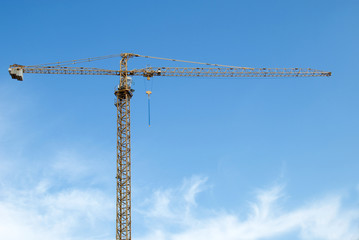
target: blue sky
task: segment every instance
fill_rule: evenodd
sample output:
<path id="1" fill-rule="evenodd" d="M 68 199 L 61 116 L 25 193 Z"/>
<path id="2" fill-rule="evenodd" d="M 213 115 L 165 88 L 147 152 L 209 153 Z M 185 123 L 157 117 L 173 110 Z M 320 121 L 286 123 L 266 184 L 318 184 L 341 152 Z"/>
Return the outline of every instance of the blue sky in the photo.
<path id="1" fill-rule="evenodd" d="M 131 103 L 132 138 L 133 238 L 162 240 L 193 239 L 265 240 L 276 239 L 359 240 L 359 146 L 358 81 L 359 3 L 355 1 L 187 1 L 36 1 L 4 1 L 0 3 L 1 56 L 0 89 L 0 239 L 9 240 L 26 239 L 75 239 L 109 240 L 115 238 L 115 161 L 116 123 L 113 91 L 119 80 L 111 76 L 77 76 L 25 74 L 23 82 L 15 82 L 7 72 L 8 64 L 28 65 L 129 52 L 152 56 L 248 67 L 307 67 L 333 72 L 331 78 L 277 78 L 267 79 L 153 78 L 149 84 L 141 77 L 134 78 L 135 94 Z M 142 68 L 148 66 L 189 66 L 184 64 L 136 58 L 129 61 L 130 68 Z M 118 70 L 120 59 L 113 59 L 86 65 Z M 153 92 L 151 99 L 151 128 L 147 124 L 147 96 L 144 92 L 149 89 Z"/>

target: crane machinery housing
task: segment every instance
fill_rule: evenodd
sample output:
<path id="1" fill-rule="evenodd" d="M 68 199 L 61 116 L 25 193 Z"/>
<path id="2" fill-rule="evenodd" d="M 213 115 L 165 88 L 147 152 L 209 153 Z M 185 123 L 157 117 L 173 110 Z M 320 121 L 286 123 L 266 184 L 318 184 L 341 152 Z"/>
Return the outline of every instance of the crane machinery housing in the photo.
<path id="1" fill-rule="evenodd" d="M 251 77 L 316 77 L 331 76 L 331 72 L 317 70 L 309 68 L 255 68 L 231 66 L 196 62 L 154 57 L 146 56 L 130 53 L 119 54 L 61 62 L 56 62 L 52 63 L 28 66 L 14 64 L 9 66 L 9 72 L 12 78 L 23 82 L 23 73 L 52 74 L 67 74 L 90 75 L 114 75 L 120 77 L 119 84 L 115 91 L 115 105 L 117 109 L 117 163 L 116 180 L 117 184 L 116 188 L 117 192 L 116 197 L 116 240 L 131 240 L 131 146 L 130 115 L 130 101 L 133 95 L 134 90 L 131 88 L 132 76 L 142 76 L 148 79 L 155 77 L 210 77 L 214 78 L 219 77 L 232 77 L 236 78 Z M 140 57 L 166 60 L 211 66 L 212 67 L 148 67 L 141 69 L 128 70 L 128 60 L 135 57 Z M 112 70 L 95 68 L 77 67 L 67 67 L 70 65 L 106 59 L 116 57 L 121 57 L 119 70 Z"/>

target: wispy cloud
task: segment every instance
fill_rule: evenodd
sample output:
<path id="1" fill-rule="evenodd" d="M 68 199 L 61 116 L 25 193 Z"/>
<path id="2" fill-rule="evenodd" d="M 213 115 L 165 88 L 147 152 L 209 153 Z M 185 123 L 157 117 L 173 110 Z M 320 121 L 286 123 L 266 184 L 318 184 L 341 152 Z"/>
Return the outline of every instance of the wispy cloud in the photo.
<path id="1" fill-rule="evenodd" d="M 204 190 L 205 190 L 205 184 L 209 178 L 205 177 L 193 176 L 193 177 L 189 179 L 185 179 L 183 184 L 182 186 L 182 190 L 184 193 L 184 201 L 191 205 L 196 205 L 195 197 L 198 196 L 196 195 Z"/>
<path id="2" fill-rule="evenodd" d="M 359 240 L 359 208 L 345 208 L 342 203 L 342 196 L 336 194 L 316 200 L 293 209 L 286 209 L 282 204 L 285 198 L 284 186 L 277 186 L 267 189 L 257 191 L 254 200 L 250 202 L 247 215 L 243 216 L 236 214 L 213 210 L 212 216 L 197 217 L 201 214 L 195 214 L 197 210 L 194 204 L 196 196 L 200 193 L 199 189 L 205 189 L 206 178 L 194 178 L 187 180 L 179 188 L 156 191 L 142 212 L 148 217 L 149 231 L 138 239 L 175 240 L 216 240 L 220 239 L 233 240 L 252 240 L 276 238 L 296 234 L 296 239 Z M 177 189 L 181 189 L 180 196 Z"/>
<path id="3" fill-rule="evenodd" d="M 343 205 L 343 196 L 336 194 L 316 199 L 291 209 L 285 207 L 286 196 L 284 187 L 279 185 L 256 191 L 254 199 L 248 203 L 248 213 L 244 215 L 213 209 L 204 209 L 206 214 L 201 214 L 203 207 L 197 197 L 204 191 L 208 189 L 208 178 L 195 176 L 184 180 L 180 186 L 168 189 L 152 191 L 153 193 L 136 212 L 144 217 L 147 221 L 142 222 L 148 229 L 141 234 L 135 233 L 137 240 L 216 240 L 220 239 L 241 240 L 276 239 L 290 235 L 291 239 L 358 240 L 359 208 L 348 208 Z M 86 189 L 70 188 L 54 190 L 50 180 L 42 179 L 36 186 L 22 189 L 0 187 L 0 239 L 11 240 L 25 239 L 32 240 L 40 240 L 51 239 L 55 240 L 72 239 L 110 240 L 114 238 L 114 198 L 99 189 L 90 188 Z"/>
<path id="4" fill-rule="evenodd" d="M 52 193 L 49 190 L 50 187 L 48 182 L 40 182 L 35 188 L 26 190 L 6 189 L 1 189 L 0 208 L 0 239 L 9 240 L 27 239 L 31 240 L 54 239 L 84 239 L 112 239 L 110 235 L 105 236 L 101 235 L 106 225 L 112 222 L 114 205 L 112 199 L 99 190 L 91 189 L 84 190 L 74 189 L 63 190 Z M 109 234 L 113 233 L 109 230 Z"/>
<path id="5" fill-rule="evenodd" d="M 333 194 L 290 209 L 284 207 L 283 203 L 286 196 L 284 187 L 279 185 L 257 191 L 253 200 L 249 202 L 247 215 L 243 215 L 216 209 L 203 209 L 207 214 L 202 214 L 203 207 L 197 199 L 200 193 L 208 189 L 208 177 L 194 176 L 184 180 L 180 186 L 162 190 L 154 190 L 152 195 L 145 200 L 140 209 L 136 208 L 136 213 L 142 216 L 145 221 L 137 224 L 147 226 L 147 231 L 140 233 L 134 232 L 138 240 L 216 240 L 220 239 L 233 240 L 254 240 L 276 238 L 295 234 L 297 239 L 352 240 L 359 240 L 359 208 L 348 208 L 343 205 L 343 196 L 339 194 Z M 11 177 L 12 170 L 17 168 L 21 161 L 7 157 L 5 151 L 0 151 L 0 239 L 9 240 L 25 239 L 30 240 L 60 240 L 72 239 L 108 240 L 114 238 L 114 219 L 115 215 L 114 196 L 97 187 L 82 184 L 89 182 L 99 170 L 98 161 L 94 160 L 88 155 L 80 154 L 70 149 L 61 149 L 43 165 L 44 175 L 28 177 L 31 173 L 22 173 Z M 68 178 L 69 182 L 82 183 L 73 187 L 63 179 Z M 66 182 L 66 186 L 59 187 L 57 181 Z M 35 161 L 25 158 L 28 163 Z M 31 179 L 30 183 L 23 179 Z M 19 183 L 9 184 L 14 181 Z M 0 133 L 6 131 L 0 129 Z M 3 180 L 7 184 L 1 184 Z"/>
<path id="6" fill-rule="evenodd" d="M 58 145 L 52 155 L 46 154 L 37 149 L 38 154 L 33 154 L 32 148 L 27 146 L 33 139 L 28 135 L 23 139 L 21 130 L 17 125 L 17 119 L 23 119 L 17 107 L 13 104 L 0 101 L 0 211 L 0 240 L 17 240 L 21 239 L 34 240 L 74 240 L 78 239 L 101 240 L 113 240 L 115 233 L 115 205 L 114 190 L 110 193 L 105 190 L 109 185 L 93 184 L 96 180 L 102 183 L 102 177 L 109 175 L 104 173 L 104 163 L 99 161 L 90 151 L 79 152 L 67 147 Z"/>
<path id="7" fill-rule="evenodd" d="M 191 208 L 196 207 L 196 196 L 206 188 L 205 184 L 207 180 L 207 177 L 194 176 L 184 180 L 181 186 L 175 188 L 162 190 L 158 190 L 154 191 L 151 197 L 146 199 L 142 204 L 145 207 L 141 208 L 136 208 L 136 212 L 138 212 L 147 219 L 157 219 L 158 222 L 162 222 L 167 223 L 168 220 L 170 220 L 174 223 L 178 223 L 185 224 L 185 222 L 191 221 L 193 218 L 189 215 L 191 215 Z"/>

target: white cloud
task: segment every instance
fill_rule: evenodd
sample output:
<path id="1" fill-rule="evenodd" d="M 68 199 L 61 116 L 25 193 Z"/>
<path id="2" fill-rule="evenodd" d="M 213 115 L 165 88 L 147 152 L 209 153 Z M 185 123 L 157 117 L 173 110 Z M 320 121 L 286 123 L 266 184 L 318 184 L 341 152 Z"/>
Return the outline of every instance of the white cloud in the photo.
<path id="1" fill-rule="evenodd" d="M 209 217 L 197 217 L 201 214 L 194 214 L 198 210 L 194 207 L 188 209 L 188 205 L 192 205 L 196 196 L 200 191 L 196 190 L 203 188 L 206 179 L 199 179 L 195 180 L 186 180 L 182 187 L 174 189 L 167 189 L 163 191 L 156 191 L 154 195 L 148 203 L 147 208 L 141 210 L 147 216 L 149 225 L 147 233 L 139 238 L 149 240 L 188 240 L 192 239 L 201 240 L 216 240 L 220 239 L 233 240 L 255 240 L 282 237 L 291 234 L 296 234 L 298 239 L 353 240 L 359 240 L 359 231 L 358 227 L 359 219 L 359 208 L 345 208 L 342 204 L 342 198 L 338 195 L 334 195 L 315 200 L 302 206 L 292 209 L 285 209 L 282 205 L 285 198 L 284 190 L 282 186 L 275 186 L 269 189 L 257 192 L 255 200 L 250 203 L 248 215 L 244 217 L 237 214 L 216 211 Z M 181 195 L 178 195 L 178 189 L 181 189 Z"/>
<path id="2" fill-rule="evenodd" d="M 8 240 L 29 239 L 27 240 L 64 239 L 112 239 L 110 235 L 102 236 L 106 225 L 112 225 L 115 207 L 112 199 L 111 199 L 99 190 L 92 189 L 86 190 L 72 189 L 63 190 L 52 193 L 48 190 L 48 182 L 40 182 L 38 186 L 33 189 L 24 190 L 8 189 L 1 189 L 0 208 L 0 239 Z"/>
<path id="3" fill-rule="evenodd" d="M 137 211 L 146 221 L 138 224 L 147 224 L 149 230 L 136 240 L 216 240 L 220 239 L 233 240 L 255 240 L 279 237 L 294 233 L 298 235 L 297 239 L 354 240 L 359 240 L 358 222 L 359 218 L 359 208 L 345 208 L 342 203 L 342 196 L 336 195 L 316 200 L 293 209 L 285 209 L 281 204 L 285 196 L 283 186 L 277 186 L 257 192 L 255 200 L 250 203 L 247 216 L 210 209 L 206 209 L 205 218 L 199 210 L 203 206 L 197 200 L 198 195 L 208 188 L 206 177 L 195 176 L 184 180 L 182 185 L 176 188 L 154 191 L 151 197 L 146 200 L 143 207 Z M 114 238 L 115 204 L 114 197 L 96 188 L 83 189 L 79 188 L 70 189 L 67 183 L 64 189 L 57 189 L 56 181 L 66 176 L 71 182 L 84 179 L 92 178 L 99 169 L 97 162 L 82 154 L 77 154 L 76 151 L 60 149 L 55 157 L 47 163 L 44 169 L 51 176 L 33 176 L 31 184 L 24 185 L 24 180 L 17 177 L 27 179 L 32 172 L 13 177 L 9 176 L 20 162 L 8 159 L 3 152 L 0 157 L 1 162 L 0 167 L 1 179 L 12 177 L 0 186 L 0 239 L 9 240 L 25 239 L 30 240 L 67 240 L 86 239 L 107 240 Z M 0 135 L 5 133 L 4 126 L 8 127 L 6 117 L 0 121 Z M 9 186 L 8 183 L 15 181 L 22 183 Z"/>
<path id="4" fill-rule="evenodd" d="M 143 205 L 146 207 L 142 208 L 136 208 L 136 212 L 138 212 L 146 218 L 149 219 L 156 219 L 160 222 L 164 221 L 166 223 L 169 218 L 172 222 L 181 223 L 192 220 L 191 213 L 191 208 L 196 205 L 196 196 L 207 187 L 205 185 L 207 178 L 205 177 L 194 176 L 189 179 L 184 179 L 182 186 L 172 189 L 160 190 L 154 191 L 152 196 L 144 201 Z"/>
<path id="5" fill-rule="evenodd" d="M 184 180 L 181 186 L 174 188 L 154 191 L 152 196 L 148 198 L 139 212 L 147 220 L 141 224 L 148 226 L 148 231 L 133 239 L 140 240 L 216 240 L 220 239 L 233 240 L 246 240 L 273 239 L 295 233 L 297 237 L 292 239 L 359 240 L 358 226 L 359 208 L 347 208 L 343 206 L 342 196 L 336 194 L 321 198 L 292 209 L 286 209 L 283 203 L 286 197 L 283 186 L 277 186 L 256 192 L 254 200 L 248 204 L 248 214 L 243 215 L 210 209 L 205 209 L 206 215 L 200 214 L 203 207 L 196 199 L 201 192 L 207 189 L 207 178 L 195 176 Z M 22 190 L 0 187 L 0 239 L 9 240 L 27 239 L 28 240 L 62 239 L 74 240 L 78 239 L 107 240 L 114 238 L 114 199 L 98 189 L 68 189 L 53 190 L 53 186 L 50 181 L 46 179 L 38 182 L 36 186 Z"/>
<path id="6" fill-rule="evenodd" d="M 0 240 L 17 240 L 21 239 L 34 240 L 46 240 L 44 239 L 61 240 L 68 239 L 74 240 L 78 239 L 101 240 L 113 239 L 115 232 L 115 198 L 106 191 L 90 184 L 84 184 L 86 179 L 80 182 L 80 185 L 73 181 L 73 184 L 64 183 L 63 177 L 75 179 L 87 177 L 90 173 L 95 171 L 95 166 L 88 166 L 81 168 L 81 164 L 77 160 L 75 152 L 74 154 L 61 154 L 49 163 L 45 163 L 39 171 L 33 171 L 38 165 L 28 167 L 27 171 L 19 172 L 17 167 L 7 164 L 6 158 L 0 158 L 0 166 L 5 167 L 2 171 L 7 175 L 0 175 Z M 65 163 L 59 164 L 62 159 Z M 29 162 L 34 162 L 30 158 Z M 38 175 L 32 175 L 34 172 Z M 19 164 L 16 160 L 15 163 Z"/>
<path id="7" fill-rule="evenodd" d="M 78 239 L 99 240 L 113 240 L 115 233 L 115 207 L 114 188 L 113 195 L 98 187 L 94 187 L 93 183 L 99 171 L 103 170 L 95 157 L 88 154 L 79 154 L 75 151 L 60 146 L 55 156 L 49 156 L 45 154 L 39 158 L 25 153 L 32 153 L 31 148 L 24 152 L 19 150 L 30 141 L 32 141 L 31 137 L 19 138 L 18 134 L 22 135 L 16 124 L 17 119 L 23 119 L 18 114 L 18 109 L 11 104 L 0 103 L 0 160 L 0 240 L 17 240 L 21 239 L 34 240 L 74 240 Z M 70 185 L 66 180 L 71 181 Z"/>
<path id="8" fill-rule="evenodd" d="M 182 187 L 184 191 L 184 198 L 186 202 L 192 205 L 196 205 L 196 203 L 195 199 L 196 195 L 205 189 L 204 186 L 204 185 L 208 179 L 209 178 L 204 177 L 194 176 L 188 180 L 186 178 Z"/>

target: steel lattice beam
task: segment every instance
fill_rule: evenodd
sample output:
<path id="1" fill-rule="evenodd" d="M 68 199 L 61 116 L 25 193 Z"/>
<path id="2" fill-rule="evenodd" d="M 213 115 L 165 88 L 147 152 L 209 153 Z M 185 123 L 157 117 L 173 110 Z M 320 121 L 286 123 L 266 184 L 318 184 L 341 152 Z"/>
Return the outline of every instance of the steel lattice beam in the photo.
<path id="1" fill-rule="evenodd" d="M 23 73 L 52 74 L 61 74 L 84 75 L 116 75 L 120 76 L 124 75 L 129 76 L 141 76 L 148 77 L 161 76 L 184 77 L 246 77 L 312 77 L 331 76 L 331 72 L 322 71 L 308 68 L 226 68 L 222 67 L 214 68 L 189 68 L 167 67 L 158 67 L 160 68 L 151 67 L 143 69 L 125 70 L 122 69 L 118 70 L 112 70 L 93 68 L 63 67 L 49 66 L 45 67 L 41 66 L 37 67 L 30 67 L 18 65 L 11 65 L 9 69 L 10 74 L 14 79 L 23 80 Z"/>

